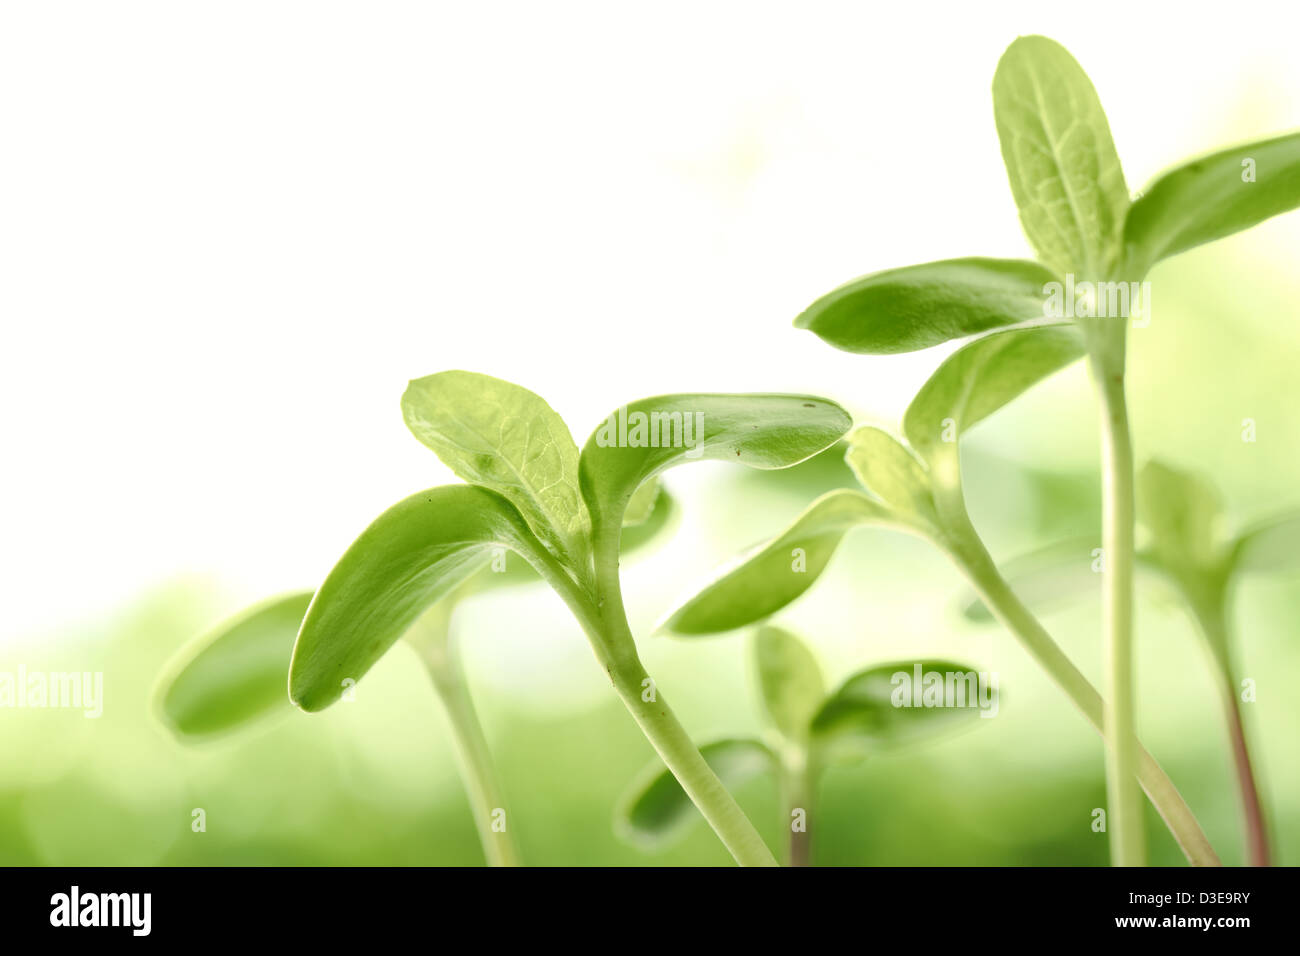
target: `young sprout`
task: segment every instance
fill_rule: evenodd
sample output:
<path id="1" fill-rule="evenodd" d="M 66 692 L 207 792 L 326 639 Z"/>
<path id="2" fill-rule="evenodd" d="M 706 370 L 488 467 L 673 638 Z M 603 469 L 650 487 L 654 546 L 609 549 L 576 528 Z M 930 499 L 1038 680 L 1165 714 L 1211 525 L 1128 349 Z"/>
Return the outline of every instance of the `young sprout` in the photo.
<path id="1" fill-rule="evenodd" d="M 316 593 L 297 636 L 289 672 L 289 695 L 302 710 L 319 711 L 334 702 L 429 608 L 503 547 L 522 556 L 564 601 L 586 633 L 599 662 L 641 730 L 738 862 L 745 865 L 775 865 L 775 860 L 751 824 L 692 743 L 640 661 L 623 606 L 618 574 L 624 519 L 644 484 L 672 466 L 695 460 L 720 459 L 762 469 L 787 468 L 830 446 L 848 430 L 852 419 L 835 403 L 806 395 L 671 395 L 634 402 L 617 410 L 597 429 L 580 454 L 563 421 L 539 396 L 519 386 L 480 374 L 452 370 L 413 381 L 402 398 L 405 419 L 412 432 L 468 484 L 435 488 L 401 501 L 374 521 L 340 559 Z"/>
<path id="2" fill-rule="evenodd" d="M 817 783 L 827 766 L 857 763 L 873 756 L 900 750 L 973 723 L 971 718 L 996 706 L 996 687 L 984 687 L 987 700 L 980 698 L 980 676 L 970 667 L 945 660 L 904 661 L 878 665 L 857 672 L 827 696 L 819 665 L 804 643 L 785 630 L 767 625 L 755 632 L 753 646 L 762 713 L 767 729 L 765 740 L 732 738 L 705 743 L 700 752 L 729 790 L 761 775 L 774 774 L 780 795 L 782 826 L 789 834 L 785 862 L 791 866 L 810 866 Z M 685 792 L 671 775 L 652 764 L 630 788 L 616 811 L 615 828 L 630 840 L 650 848 L 663 846 L 679 837 L 696 818 Z M 913 706 L 913 691 L 953 684 L 962 700 L 931 702 L 929 706 Z"/>
<path id="3" fill-rule="evenodd" d="M 1139 472 L 1137 484 L 1138 521 L 1147 534 L 1147 545 L 1136 554 L 1137 567 L 1145 576 L 1174 590 L 1186 607 L 1208 650 L 1223 704 L 1243 808 L 1248 862 L 1258 866 L 1270 865 L 1270 846 L 1266 821 L 1248 747 L 1240 705 L 1242 691 L 1235 666 L 1237 642 L 1232 624 L 1230 599 L 1237 579 L 1246 574 L 1300 571 L 1300 513 L 1290 512 L 1261 522 L 1233 536 L 1223 534 L 1220 495 L 1206 478 L 1151 460 Z M 1054 544 L 1008 564 L 1007 578 L 1031 607 L 1040 608 L 1088 596 L 1097 587 L 1090 542 L 1068 541 Z M 978 621 L 988 615 L 978 598 L 964 606 L 965 616 Z"/>
<path id="4" fill-rule="evenodd" d="M 1029 35 L 1013 42 L 999 62 L 993 83 L 995 121 L 1019 219 L 1041 262 L 966 258 L 888 270 L 852 282 L 819 299 L 795 321 L 836 347 L 853 352 L 883 354 L 924 348 L 956 338 L 1024 325 L 1068 323 L 1080 338 L 1099 400 L 1103 458 L 1103 601 L 1109 832 L 1113 863 L 1139 866 L 1146 858 L 1135 774 L 1142 759 L 1135 734 L 1132 659 L 1132 580 L 1134 564 L 1134 462 L 1125 393 L 1127 323 L 1145 304 L 1132 298 L 1150 268 L 1167 257 L 1234 233 L 1300 205 L 1300 132 L 1235 147 L 1174 168 L 1131 201 L 1103 108 L 1087 75 L 1065 49 L 1050 39 Z"/>
<path id="5" fill-rule="evenodd" d="M 683 635 L 717 633 L 753 624 L 777 612 L 803 594 L 823 572 L 844 535 L 858 526 L 881 526 L 921 537 L 945 552 L 995 614 L 1099 731 L 1103 729 L 1102 698 L 1005 582 L 968 516 L 961 482 L 960 439 L 972 427 L 1037 382 L 1078 358 L 1084 346 L 1075 330 L 1066 326 L 1000 331 L 974 341 L 951 355 L 925 384 L 905 412 L 902 425 L 907 444 L 880 429 L 862 426 L 850 435 L 846 460 L 868 493 L 854 489 L 833 490 L 818 498 L 783 532 L 723 571 L 712 583 L 665 618 L 664 628 Z M 1217 857 L 1187 805 L 1154 759 L 1139 747 L 1138 778 L 1191 863 L 1218 864 Z"/>
<path id="6" fill-rule="evenodd" d="M 297 713 L 286 692 L 286 678 L 294 644 L 314 593 L 306 590 L 264 602 L 231 619 L 181 650 L 165 670 L 156 692 L 156 710 L 161 721 L 186 743 L 214 739 L 262 721 Z M 453 614 L 462 599 L 501 587 L 538 581 L 534 571 L 516 556 L 504 551 L 489 556 L 487 565 L 431 605 L 403 635 L 403 640 L 422 661 L 446 713 L 461 760 L 463 776 L 486 861 L 493 866 L 519 865 L 519 851 L 506 815 L 504 827 L 496 825 L 507 803 L 465 679 L 458 639 L 452 628 Z M 653 541 L 668 525 L 676 510 L 671 496 L 654 480 L 644 484 L 628 508 L 622 540 L 623 553 L 630 553 Z"/>

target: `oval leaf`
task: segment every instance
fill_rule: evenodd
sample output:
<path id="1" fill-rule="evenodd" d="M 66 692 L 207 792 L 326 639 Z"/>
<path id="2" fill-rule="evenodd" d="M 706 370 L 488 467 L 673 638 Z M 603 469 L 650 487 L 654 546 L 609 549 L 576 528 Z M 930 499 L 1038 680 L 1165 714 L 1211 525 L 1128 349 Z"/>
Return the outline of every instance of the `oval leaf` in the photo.
<path id="1" fill-rule="evenodd" d="M 848 678 L 825 702 L 811 723 L 814 743 L 830 759 L 858 759 L 928 740 L 961 727 L 969 727 L 983 713 L 995 714 L 998 700 L 996 681 L 986 684 L 970 666 L 939 660 L 908 661 L 871 667 Z M 938 677 L 937 689 L 930 684 Z"/>
<path id="2" fill-rule="evenodd" d="M 1077 330 L 1069 325 L 997 332 L 965 345 L 943 362 L 918 393 L 904 414 L 904 432 L 911 446 L 927 460 L 943 449 L 953 453 L 965 431 L 1020 395 L 1036 383 L 1084 355 L 1083 341 Z"/>
<path id="3" fill-rule="evenodd" d="M 1002 154 L 1023 227 L 1042 260 L 1062 276 L 1068 273 L 1094 280 L 1108 277 L 1118 259 L 1122 229 L 1129 201 L 1123 173 L 1102 106 L 1090 80 L 1077 62 L 1060 44 L 1042 36 L 1025 36 L 1013 41 L 1000 60 L 993 81 L 994 113 Z"/>
<path id="4" fill-rule="evenodd" d="M 1183 165 L 1161 176 L 1135 201 L 1126 216 L 1124 235 L 1129 275 L 1141 278 L 1156 262 L 1202 244 L 1245 230 L 1275 215 L 1300 207 L 1300 132 L 1234 147 Z"/>
<path id="5" fill-rule="evenodd" d="M 631 499 L 644 482 L 676 464 L 707 459 L 725 460 L 765 470 L 789 467 L 834 444 L 851 426 L 851 417 L 839 405 L 822 398 L 800 395 L 758 394 L 748 395 L 684 394 L 644 399 L 614 411 L 587 441 L 580 458 L 581 489 L 596 524 L 619 527 Z"/>
<path id="6" fill-rule="evenodd" d="M 1221 501 L 1217 491 L 1206 479 L 1155 460 L 1146 463 L 1137 475 L 1136 496 L 1138 521 L 1151 533 L 1153 551 L 1170 567 L 1208 568 L 1217 565 L 1220 557 L 1218 533 L 1222 515 Z"/>
<path id="7" fill-rule="evenodd" d="M 1023 604 L 1036 614 L 1074 603 L 1087 595 L 1100 599 L 1101 575 L 1092 569 L 1097 557 L 1093 552 L 1099 545 L 1098 540 L 1081 538 L 1056 543 L 1012 559 L 1001 565 L 1002 575 Z M 972 621 L 987 622 L 994 617 L 979 596 L 967 595 L 962 601 L 962 614 Z"/>
<path id="8" fill-rule="evenodd" d="M 573 569 L 584 568 L 587 555 L 590 524 L 578 487 L 578 450 L 564 422 L 541 397 L 521 386 L 485 375 L 462 371 L 447 371 L 411 381 L 402 398 L 403 415 L 410 431 L 464 481 L 499 492 L 521 512 L 536 536 Z"/>
<path id="9" fill-rule="evenodd" d="M 683 636 L 714 634 L 753 624 L 779 611 L 804 593 L 822 573 L 843 536 L 851 529 L 866 524 L 899 526 L 885 507 L 856 490 L 846 489 L 829 492 L 812 503 L 782 535 L 738 558 L 706 587 L 669 615 L 660 627 Z"/>
<path id="10" fill-rule="evenodd" d="M 295 645 L 289 675 L 290 698 L 305 711 L 319 711 L 339 698 L 346 680 L 358 681 L 427 608 L 485 566 L 501 546 L 519 553 L 541 573 L 561 573 L 519 513 L 503 496 L 471 484 L 436 487 L 403 500 L 378 517 L 342 556 L 319 589 L 306 614 Z"/>
<path id="11" fill-rule="evenodd" d="M 266 601 L 224 623 L 180 652 L 158 686 L 157 710 L 161 720 L 179 737 L 202 738 L 221 735 L 268 715 L 293 711 L 286 690 L 286 675 L 295 640 L 313 594 L 309 590 Z"/>
<path id="12" fill-rule="evenodd" d="M 817 300 L 795 320 L 795 327 L 808 329 L 836 348 L 855 353 L 882 354 L 916 351 L 954 339 L 1045 317 L 1046 284 L 1057 280 L 1052 272 L 1036 262 L 972 257 L 941 261 L 879 272 L 852 281 Z"/>
<path id="13" fill-rule="evenodd" d="M 615 816 L 615 829 L 626 838 L 648 846 L 662 845 L 681 835 L 692 821 L 703 818 L 674 776 L 656 760 L 621 800 Z M 762 743 L 751 739 L 727 739 L 704 744 L 699 751 L 725 787 L 730 790 L 775 767 L 775 756 Z"/>
<path id="14" fill-rule="evenodd" d="M 878 428 L 868 426 L 855 430 L 850 437 L 846 460 L 863 486 L 888 505 L 897 517 L 915 520 L 919 526 L 929 529 L 938 525 L 929 477 L 924 465 L 894 437 Z"/>
<path id="15" fill-rule="evenodd" d="M 766 713 L 775 729 L 786 739 L 801 747 L 807 739 L 812 719 L 825 697 L 825 685 L 817 661 L 804 643 L 787 631 L 774 627 L 763 627 L 755 634 L 754 651 L 760 689 Z"/>
<path id="16" fill-rule="evenodd" d="M 1300 511 L 1269 519 L 1249 529 L 1238 538 L 1234 551 L 1233 569 L 1246 572 L 1300 571 Z"/>

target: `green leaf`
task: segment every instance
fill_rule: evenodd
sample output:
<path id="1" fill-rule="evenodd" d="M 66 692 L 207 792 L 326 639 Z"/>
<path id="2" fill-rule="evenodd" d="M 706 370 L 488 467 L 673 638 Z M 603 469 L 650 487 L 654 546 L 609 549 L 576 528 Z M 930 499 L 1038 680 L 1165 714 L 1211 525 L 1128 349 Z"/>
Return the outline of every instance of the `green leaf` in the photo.
<path id="1" fill-rule="evenodd" d="M 1083 341 L 1074 327 L 1056 326 L 993 333 L 962 347 L 942 363 L 918 393 L 904 414 L 904 433 L 914 449 L 927 459 L 946 448 L 955 453 L 956 443 L 965 431 L 1020 395 L 1036 383 L 1084 355 Z"/>
<path id="2" fill-rule="evenodd" d="M 1129 274 L 1139 279 L 1157 262 L 1202 244 L 1245 230 L 1271 217 L 1300 207 L 1300 132 L 1237 146 L 1183 165 L 1161 176 L 1134 202 L 1125 219 L 1124 234 Z"/>
<path id="3" fill-rule="evenodd" d="M 648 550 L 650 546 L 666 537 L 679 516 L 679 510 L 671 494 L 655 480 L 642 485 L 634 499 L 648 488 L 655 490 L 653 504 L 639 521 L 625 521 L 621 537 L 620 553 L 626 557 Z M 634 510 L 630 507 L 625 517 L 632 515 Z"/>
<path id="4" fill-rule="evenodd" d="M 546 549 L 533 535 L 519 512 L 502 495 L 470 484 L 437 487 L 402 500 L 376 519 L 344 554 L 318 590 L 300 629 L 289 670 L 289 697 L 305 711 L 319 711 L 339 698 L 346 680 L 357 681 L 405 633 L 421 613 L 485 566 L 500 546 L 519 553 L 541 573 L 560 573 Z"/>
<path id="5" fill-rule="evenodd" d="M 541 397 L 523 387 L 485 375 L 461 371 L 447 371 L 411 381 L 402 399 L 404 418 L 411 432 L 463 480 L 499 492 L 521 512 L 536 536 L 571 568 L 584 569 L 589 547 L 590 521 L 578 488 L 578 450 L 565 424 Z"/>
<path id="6" fill-rule="evenodd" d="M 987 685 L 971 667 L 944 660 L 907 661 L 870 667 L 850 677 L 827 699 L 812 721 L 813 743 L 830 759 L 858 759 L 922 742 L 963 726 L 970 727 L 982 713 L 996 713 L 998 698 L 996 681 Z M 928 688 L 937 673 L 939 684 L 937 692 Z M 989 694 L 988 699 L 981 697 L 981 689 Z"/>
<path id="7" fill-rule="evenodd" d="M 812 503 L 781 535 L 741 556 L 735 563 L 719 572 L 711 583 L 669 615 L 661 627 L 681 636 L 714 634 L 753 624 L 779 611 L 804 593 L 824 570 L 843 536 L 851 529 L 868 523 L 896 527 L 897 522 L 885 507 L 857 490 L 845 489 L 827 493 Z"/>
<path id="8" fill-rule="evenodd" d="M 642 484 L 670 467 L 690 461 L 710 459 L 725 460 L 761 469 L 785 468 L 806 459 L 836 442 L 851 426 L 851 417 L 837 404 L 814 396 L 766 394 L 741 395 L 683 394 L 644 399 L 618 409 L 608 417 L 585 444 L 580 459 L 581 491 L 596 523 L 620 526 L 629 503 Z"/>
<path id="9" fill-rule="evenodd" d="M 897 517 L 914 521 L 920 528 L 931 529 L 939 525 L 932 494 L 930 480 L 924 465 L 894 437 L 878 428 L 867 426 L 858 429 L 850 435 L 846 460 L 863 486 L 888 505 Z"/>
<path id="10" fill-rule="evenodd" d="M 1250 572 L 1293 571 L 1300 570 L 1300 512 L 1293 512 L 1268 519 L 1252 527 L 1238 537 L 1234 549 L 1233 570 Z"/>
<path id="11" fill-rule="evenodd" d="M 1138 472 L 1136 489 L 1138 521 L 1151 533 L 1152 549 L 1164 563 L 1173 568 L 1185 567 L 1208 568 L 1216 565 L 1220 557 L 1219 527 L 1222 517 L 1222 507 L 1218 492 L 1210 483 L 1199 476 L 1154 460 L 1149 462 Z"/>
<path id="12" fill-rule="evenodd" d="M 768 626 L 758 629 L 753 642 L 760 689 L 765 710 L 775 729 L 786 739 L 801 746 L 807 739 L 812 718 L 820 706 L 825 695 L 825 687 L 820 668 L 806 645 L 792 634 L 782 629 Z"/>
<path id="13" fill-rule="evenodd" d="M 657 759 L 620 800 L 615 816 L 615 829 L 624 837 L 647 846 L 661 846 L 681 835 L 690 823 L 701 818 L 697 809 L 671 772 Z M 759 775 L 774 770 L 776 760 L 771 751 L 760 742 L 750 739 L 727 739 L 704 744 L 699 751 L 725 787 L 732 790 Z"/>
<path id="14" fill-rule="evenodd" d="M 812 331 L 832 346 L 849 352 L 875 354 L 897 353 L 922 349 L 954 339 L 1045 317 L 1046 285 L 1057 280 L 1053 272 L 1033 261 L 983 258 L 959 258 L 878 272 L 849 282 L 817 300 L 795 320 L 794 326 Z"/>
<path id="15" fill-rule="evenodd" d="M 1013 42 L 1001 58 L 993 82 L 994 113 L 1003 157 L 1024 230 L 1043 261 L 1059 274 L 1094 280 L 1108 278 L 1119 257 L 1121 234 L 1129 201 L 1123 174 L 1103 108 L 1091 82 L 1076 60 L 1059 44 L 1042 36 L 1025 36 Z"/>
<path id="16" fill-rule="evenodd" d="M 271 714 L 292 712 L 286 688 L 286 676 L 294 642 L 313 593 L 307 590 L 271 600 L 254 606 L 181 650 L 166 670 L 158 688 L 157 711 L 161 720 L 181 738 L 214 737 Z"/>
<path id="17" fill-rule="evenodd" d="M 622 525 L 625 529 L 639 525 L 649 519 L 657 502 L 660 488 L 660 483 L 658 479 L 651 479 L 637 489 L 629 501 L 624 513 Z"/>

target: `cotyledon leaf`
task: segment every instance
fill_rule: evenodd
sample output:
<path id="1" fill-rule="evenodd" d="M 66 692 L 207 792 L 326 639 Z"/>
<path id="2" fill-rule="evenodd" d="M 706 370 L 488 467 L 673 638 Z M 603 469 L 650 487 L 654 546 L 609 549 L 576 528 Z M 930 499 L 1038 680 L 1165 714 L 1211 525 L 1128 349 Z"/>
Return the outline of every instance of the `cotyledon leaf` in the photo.
<path id="1" fill-rule="evenodd" d="M 804 593 L 824 570 L 843 536 L 855 527 L 871 524 L 914 530 L 899 524 L 886 507 L 856 489 L 831 491 L 814 501 L 786 530 L 766 544 L 757 546 L 717 573 L 712 582 L 667 616 L 660 628 L 682 636 L 715 634 L 752 624 L 779 611 Z"/>
<path id="2" fill-rule="evenodd" d="M 1078 330 L 1069 325 L 995 332 L 963 346 L 944 361 L 916 395 L 904 414 L 903 428 L 909 442 L 926 460 L 945 447 L 955 452 L 957 441 L 965 431 L 1023 393 L 1036 383 L 1084 355 L 1084 344 Z"/>
<path id="3" fill-rule="evenodd" d="M 795 319 L 796 327 L 810 330 L 836 348 L 855 353 L 882 354 L 912 351 L 929 347 L 951 340 L 1046 317 L 1046 285 L 1058 280 L 1050 270 L 1037 262 L 974 257 L 933 262 L 879 272 L 851 281 L 817 300 Z"/>
<path id="4" fill-rule="evenodd" d="M 1287 572 L 1300 570 L 1300 512 L 1292 512 L 1267 519 L 1253 526 L 1239 536 L 1234 547 L 1232 568 L 1236 571 L 1253 572 Z"/>
<path id="5" fill-rule="evenodd" d="M 162 721 L 180 738 L 207 738 L 217 736 L 264 717 L 293 711 L 284 682 L 297 633 L 313 594 L 309 591 L 297 592 L 260 603 L 219 626 L 180 651 L 175 660 L 167 667 L 157 690 L 156 709 Z"/>
<path id="6" fill-rule="evenodd" d="M 1241 145 L 1186 163 L 1160 176 L 1133 203 L 1126 216 L 1124 233 L 1127 261 L 1126 276 L 1138 280 L 1157 262 L 1199 245 L 1245 230 L 1271 217 L 1300 207 L 1300 131 L 1267 140 Z"/>
<path id="7" fill-rule="evenodd" d="M 339 698 L 346 680 L 357 681 L 408 630 L 421 613 L 489 563 L 496 548 L 504 547 L 520 554 L 541 573 L 562 573 L 512 503 L 493 491 L 472 484 L 437 487 L 406 498 L 378 517 L 345 552 L 318 590 L 307 611 L 295 644 L 289 672 L 289 697 L 304 711 L 319 711 Z"/>
<path id="8" fill-rule="evenodd" d="M 850 435 L 846 460 L 863 486 L 888 505 L 897 517 L 914 520 L 927 529 L 937 527 L 940 521 L 936 514 L 929 476 L 924 465 L 893 436 L 875 426 L 863 426 Z"/>
<path id="9" fill-rule="evenodd" d="M 994 113 L 1003 157 L 1024 230 L 1045 263 L 1058 273 L 1094 280 L 1107 278 L 1119 257 L 1122 231 L 1129 201 L 1122 170 L 1103 108 L 1089 78 L 1079 64 L 1059 43 L 1041 36 L 1023 36 L 1013 42 L 1000 59 L 993 82 Z"/>
<path id="10" fill-rule="evenodd" d="M 719 394 L 681 394 L 649 398 L 626 405 L 612 413 L 587 441 L 580 456 L 581 491 L 596 525 L 621 525 L 629 503 L 642 484 L 672 466 L 705 459 L 725 460 L 761 469 L 784 468 L 803 461 L 837 441 L 851 426 L 851 416 L 837 404 L 814 396 L 774 394 L 731 395 Z"/>
<path id="11" fill-rule="evenodd" d="M 766 714 L 777 731 L 787 740 L 801 747 L 806 743 L 812 718 L 820 706 L 825 695 L 825 686 L 820 668 L 808 647 L 794 635 L 781 628 L 767 626 L 759 629 L 754 638 L 754 653 L 759 685 Z"/>
<path id="12" fill-rule="evenodd" d="M 971 726 L 981 713 L 996 713 L 998 693 L 997 681 L 967 665 L 942 660 L 910 660 L 870 667 L 853 675 L 825 700 L 812 722 L 813 743 L 827 759 L 856 759 L 897 749 L 935 737 L 963 726 Z"/>
<path id="13" fill-rule="evenodd" d="M 632 786 L 619 803 L 615 815 L 615 830 L 626 837 L 647 846 L 662 845 L 679 836 L 692 821 L 702 817 L 672 773 L 657 759 Z M 725 787 L 732 790 L 758 775 L 775 770 L 776 759 L 773 753 L 759 741 L 741 738 L 715 741 L 700 746 L 700 753 Z"/>
<path id="14" fill-rule="evenodd" d="M 590 521 L 578 487 L 578 450 L 565 423 L 540 396 L 518 385 L 489 376 L 465 371 L 446 371 L 411 381 L 402 398 L 403 415 L 410 431 L 464 481 L 499 492 L 517 508 L 537 536 L 572 568 L 584 569 L 588 551 Z"/>
<path id="15" fill-rule="evenodd" d="M 1221 545 L 1219 535 L 1223 505 L 1217 490 L 1207 481 L 1194 473 L 1176 468 L 1158 460 L 1150 460 L 1141 468 L 1136 479 L 1137 520 L 1151 533 L 1153 550 L 1171 567 L 1187 566 L 1207 568 L 1218 562 Z"/>

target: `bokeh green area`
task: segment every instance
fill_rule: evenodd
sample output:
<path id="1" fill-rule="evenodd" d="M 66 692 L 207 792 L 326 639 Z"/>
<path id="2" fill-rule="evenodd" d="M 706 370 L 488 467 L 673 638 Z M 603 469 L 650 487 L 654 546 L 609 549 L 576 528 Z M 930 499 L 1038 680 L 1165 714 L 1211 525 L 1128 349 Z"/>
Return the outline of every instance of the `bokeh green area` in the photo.
<path id="1" fill-rule="evenodd" d="M 196 748 L 176 741 L 154 720 L 151 697 L 159 672 L 178 647 L 253 596 L 230 596 L 208 581 L 171 581 L 102 618 L 0 647 L 0 669 L 104 671 L 104 715 L 91 720 L 72 710 L 0 710 L 0 863 L 13 864 L 141 865 L 146 864 L 479 864 L 482 859 L 445 720 L 414 654 L 399 645 L 358 685 L 356 699 L 311 717 L 288 709 L 282 719 Z M 962 582 L 942 557 L 921 542 L 886 532 L 864 531 L 850 537 L 817 587 L 778 619 L 812 644 L 832 682 L 868 664 L 910 656 L 951 657 L 999 674 L 1001 711 L 958 737 L 826 773 L 813 814 L 814 861 L 821 864 L 1104 864 L 1107 837 L 1092 830 L 1093 811 L 1105 802 L 1101 741 L 1007 634 L 961 618 Z M 1266 239 L 1247 236 L 1162 266 L 1152 275 L 1152 324 L 1131 334 L 1132 397 L 1138 452 L 1213 475 L 1235 526 L 1300 503 L 1300 394 L 1293 280 L 1266 265 Z M 610 823 L 618 797 L 653 757 L 554 597 L 538 586 L 503 598 L 474 598 L 456 621 L 470 679 L 510 802 L 508 822 L 528 863 L 553 865 L 726 864 L 730 858 L 701 821 L 671 847 L 654 852 L 621 842 Z M 716 464 L 669 473 L 684 514 L 674 539 L 626 571 L 625 589 L 647 667 L 696 740 L 761 732 L 747 633 L 688 641 L 652 635 L 654 623 L 716 564 L 779 529 L 819 492 L 851 479 L 831 454 L 786 473 L 755 473 Z M 1095 410 L 1081 366 L 1037 388 L 970 436 L 964 459 L 971 514 L 999 560 L 1057 539 L 1097 532 Z M 1227 741 L 1206 652 L 1171 595 L 1143 590 L 1138 615 L 1140 735 L 1193 807 L 1225 863 L 1243 860 L 1238 800 Z M 1300 766 L 1295 758 L 1300 719 L 1300 579 L 1264 576 L 1248 580 L 1235 596 L 1239 673 L 1256 682 L 1257 702 L 1243 705 L 1279 863 L 1300 863 Z M 1091 602 L 1047 613 L 1045 624 L 1089 677 L 1100 682 L 1099 609 Z M 759 779 L 736 794 L 773 847 L 780 847 L 781 827 L 773 781 Z M 1182 857 L 1152 812 L 1148 829 L 1154 864 L 1179 864 Z M 872 415 L 849 395 L 834 395 L 866 421 Z M 861 359 L 864 377 L 889 357 Z M 1245 419 L 1255 423 L 1255 442 L 1242 441 Z M 202 833 L 190 826 L 198 807 L 207 819 Z"/>

